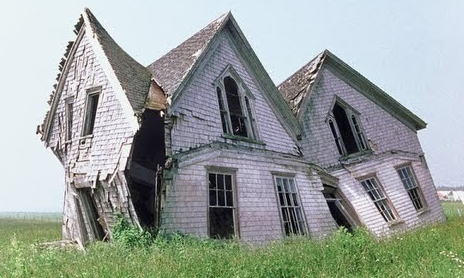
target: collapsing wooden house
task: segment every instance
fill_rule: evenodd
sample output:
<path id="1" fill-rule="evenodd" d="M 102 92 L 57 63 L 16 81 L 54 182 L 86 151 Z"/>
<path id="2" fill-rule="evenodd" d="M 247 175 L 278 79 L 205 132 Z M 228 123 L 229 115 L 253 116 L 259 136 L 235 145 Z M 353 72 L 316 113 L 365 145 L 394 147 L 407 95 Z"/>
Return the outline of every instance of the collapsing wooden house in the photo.
<path id="1" fill-rule="evenodd" d="M 110 238 L 115 215 L 121 214 L 133 224 L 171 232 L 177 231 L 202 237 L 225 238 L 240 238 L 243 242 L 258 243 L 281 239 L 287 235 L 309 235 L 316 239 L 330 234 L 340 226 L 350 229 L 361 225 L 380 236 L 443 220 L 444 216 L 416 133 L 427 124 L 330 52 L 326 50 L 277 87 L 270 78 L 230 13 L 223 15 L 147 67 L 142 66 L 117 45 L 89 10 L 85 9 L 75 27 L 76 40 L 68 45 L 50 101 L 50 109 L 38 131 L 46 146 L 50 148 L 65 168 L 65 189 L 63 219 L 63 234 L 65 238 L 85 242 Z"/>

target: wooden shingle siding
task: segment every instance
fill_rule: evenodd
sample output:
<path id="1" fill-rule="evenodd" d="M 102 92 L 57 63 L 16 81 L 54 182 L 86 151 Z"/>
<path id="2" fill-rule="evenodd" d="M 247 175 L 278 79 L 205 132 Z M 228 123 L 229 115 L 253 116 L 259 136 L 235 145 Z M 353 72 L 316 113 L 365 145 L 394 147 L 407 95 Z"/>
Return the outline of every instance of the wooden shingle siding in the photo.
<path id="1" fill-rule="evenodd" d="M 253 81 L 249 73 L 234 50 L 230 40 L 225 31 L 218 39 L 217 45 L 212 53 L 206 57 L 206 60 L 187 88 L 185 94 L 179 99 L 180 103 L 173 113 L 178 115 L 172 131 L 172 148 L 174 153 L 183 151 L 216 141 L 227 141 L 223 137 L 222 127 L 215 85 L 213 83 L 228 65 L 232 65 L 255 97 L 254 104 L 256 116 L 256 126 L 259 131 L 260 139 L 265 145 L 266 149 L 279 152 L 295 154 L 295 143 L 283 128 L 268 104 L 261 94 L 263 94 Z M 257 144 L 252 144 L 253 147 L 263 148 Z"/>

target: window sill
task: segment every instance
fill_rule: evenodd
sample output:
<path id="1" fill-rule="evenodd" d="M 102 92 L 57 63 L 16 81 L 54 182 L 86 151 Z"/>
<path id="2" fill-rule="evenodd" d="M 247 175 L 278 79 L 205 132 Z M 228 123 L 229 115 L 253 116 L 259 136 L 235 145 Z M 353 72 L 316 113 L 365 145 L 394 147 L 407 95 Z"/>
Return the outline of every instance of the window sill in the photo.
<path id="1" fill-rule="evenodd" d="M 246 137 L 239 136 L 227 134 L 223 134 L 222 136 L 223 138 L 238 141 L 242 141 L 246 142 L 260 145 L 264 146 L 266 145 L 264 142 L 253 139 Z"/>
<path id="2" fill-rule="evenodd" d="M 417 215 L 418 216 L 422 216 L 420 215 L 426 214 L 431 211 L 430 210 L 427 206 L 426 208 L 424 208 L 420 210 L 416 211 Z"/>
<path id="3" fill-rule="evenodd" d="M 404 223 L 404 220 L 400 219 L 398 219 L 387 223 L 389 227 L 394 227 Z"/>
<path id="4" fill-rule="evenodd" d="M 339 161 L 346 161 L 357 158 L 370 155 L 374 153 L 373 152 L 372 150 L 365 150 L 363 151 L 347 155 L 344 155 L 340 156 Z"/>

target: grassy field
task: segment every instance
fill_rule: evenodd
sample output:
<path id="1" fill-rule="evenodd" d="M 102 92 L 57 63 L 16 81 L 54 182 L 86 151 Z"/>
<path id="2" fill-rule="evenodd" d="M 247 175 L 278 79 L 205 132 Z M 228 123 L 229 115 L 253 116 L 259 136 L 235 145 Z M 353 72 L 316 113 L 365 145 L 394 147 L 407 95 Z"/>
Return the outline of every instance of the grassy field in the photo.
<path id="1" fill-rule="evenodd" d="M 226 243 L 209 240 L 201 241 L 186 237 L 174 236 L 169 239 L 160 237 L 147 247 L 130 247 L 116 243 L 110 244 L 100 243 L 89 247 L 86 253 L 75 251 L 64 251 L 40 248 L 36 243 L 60 239 L 60 224 L 55 222 L 15 219 L 0 220 L 0 277 L 464 277 L 464 218 L 458 217 L 458 209 L 464 212 L 464 205 L 455 203 L 448 203 L 444 205 L 448 220 L 443 224 L 425 228 L 387 240 L 375 241 L 365 231 L 359 231 L 353 235 L 342 231 L 338 232 L 334 237 L 323 242 L 315 242 L 302 238 L 293 239 L 259 248 L 252 248 L 235 243 Z"/>

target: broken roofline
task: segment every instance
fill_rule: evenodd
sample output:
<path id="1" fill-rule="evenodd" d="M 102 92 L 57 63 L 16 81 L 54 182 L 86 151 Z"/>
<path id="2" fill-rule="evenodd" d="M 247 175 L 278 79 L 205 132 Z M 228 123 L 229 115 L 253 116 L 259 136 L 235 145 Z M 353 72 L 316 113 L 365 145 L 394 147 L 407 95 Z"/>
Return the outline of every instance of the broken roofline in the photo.
<path id="1" fill-rule="evenodd" d="M 408 127 L 415 132 L 426 127 L 427 124 L 420 118 L 361 74 L 335 55 L 326 49 L 282 82 L 277 86 L 283 95 L 288 94 L 291 89 L 286 89 L 287 83 L 292 81 L 293 78 L 304 70 L 320 57 L 321 63 L 316 70 L 313 84 L 306 84 L 305 95 L 298 105 L 298 109 L 295 115 L 300 121 L 307 109 L 300 109 L 307 106 L 313 90 L 320 78 L 319 74 L 323 67 L 329 67 L 334 70 L 338 77 L 382 108 Z M 287 101 L 291 107 L 291 101 L 298 96 L 293 94 Z M 294 94 L 299 92 L 290 92 Z M 305 81 L 310 83 L 310 80 Z"/>
<path id="2" fill-rule="evenodd" d="M 291 111 L 290 108 L 270 77 L 243 33 L 234 18 L 230 11 L 215 20 L 160 58 L 146 67 L 157 77 L 160 65 L 169 68 L 166 63 L 174 63 L 177 61 L 166 61 L 170 58 L 175 59 L 175 57 L 170 57 L 175 51 L 179 51 L 179 48 L 186 47 L 190 41 L 198 36 L 201 38 L 201 32 L 207 32 L 209 27 L 214 29 L 214 34 L 207 34 L 207 42 L 201 47 L 201 53 L 195 52 L 196 59 L 188 67 L 181 77 L 177 76 L 175 72 L 171 77 L 163 77 L 159 76 L 157 80 L 161 81 L 160 85 L 167 90 L 172 100 L 171 109 L 175 108 L 176 101 L 181 95 L 199 67 L 201 63 L 214 44 L 214 42 L 223 29 L 227 29 L 240 55 L 247 63 L 247 69 L 251 70 L 252 76 L 258 77 L 254 80 L 257 86 L 263 90 L 264 94 L 285 130 L 295 142 L 301 137 L 301 128 L 299 123 Z M 176 78 L 181 79 L 174 82 L 168 78 Z M 215 29 L 211 24 L 219 24 Z M 167 86 L 163 83 L 163 78 L 166 80 Z M 198 43 L 194 41 L 190 43 Z"/>
<path id="3" fill-rule="evenodd" d="M 137 116 L 144 110 L 151 84 L 156 81 L 148 70 L 137 62 L 118 45 L 107 32 L 88 8 L 85 8 L 80 17 L 74 31 L 77 35 L 76 41 L 69 43 L 65 53 L 65 56 L 60 63 L 60 72 L 57 78 L 58 83 L 55 86 L 56 90 L 52 94 L 51 107 L 44 119 L 41 139 L 48 146 L 48 138 L 51 131 L 50 128 L 53 121 L 63 88 L 65 78 L 73 61 L 73 58 L 77 48 L 83 38 L 85 33 L 89 34 L 88 38 L 99 63 L 104 70 L 116 94 L 131 126 L 133 132 L 136 132 L 139 128 Z"/>

